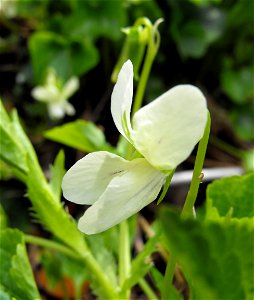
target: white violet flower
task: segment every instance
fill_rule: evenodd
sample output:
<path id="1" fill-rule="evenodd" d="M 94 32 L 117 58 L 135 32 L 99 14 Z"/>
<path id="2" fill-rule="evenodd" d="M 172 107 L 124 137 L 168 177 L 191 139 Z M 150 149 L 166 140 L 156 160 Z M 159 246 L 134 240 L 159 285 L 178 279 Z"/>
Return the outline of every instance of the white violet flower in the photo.
<path id="1" fill-rule="evenodd" d="M 64 197 L 73 203 L 91 205 L 79 220 L 78 225 L 79 230 L 87 234 L 93 234 L 101 232 L 117 224 L 131 216 L 156 199 L 168 175 L 182 162 L 187 158 L 203 135 L 207 119 L 207 112 L 206 100 L 199 89 L 190 85 L 180 85 L 171 89 L 135 113 L 131 124 L 130 115 L 133 92 L 133 67 L 131 61 L 127 61 L 123 66 L 120 72 L 111 97 L 111 110 L 114 122 L 119 131 L 135 148 L 143 157 L 134 159 L 130 161 L 109 152 L 101 151 L 88 154 L 77 162 L 69 169 L 63 179 L 62 186 Z"/>
<path id="2" fill-rule="evenodd" d="M 79 82 L 77 77 L 72 77 L 63 85 L 53 69 L 50 69 L 44 86 L 38 86 L 33 89 L 31 93 L 34 99 L 47 103 L 48 107 L 49 116 L 53 119 L 58 119 L 63 118 L 65 114 L 70 115 L 74 115 L 75 111 L 74 107 L 67 101 L 79 88 Z"/>

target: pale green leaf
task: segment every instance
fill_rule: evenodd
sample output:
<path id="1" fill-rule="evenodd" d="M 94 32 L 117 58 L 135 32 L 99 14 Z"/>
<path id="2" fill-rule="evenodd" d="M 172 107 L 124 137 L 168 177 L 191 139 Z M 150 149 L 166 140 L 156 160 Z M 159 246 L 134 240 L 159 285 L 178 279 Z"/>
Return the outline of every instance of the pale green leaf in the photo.
<path id="1" fill-rule="evenodd" d="M 26 249 L 22 233 L 15 229 L 7 229 L 0 232 L 0 248 L 1 264 L 0 273 L 1 285 L 4 289 L 2 292 L 5 298 L 2 299 L 8 299 L 6 294 L 17 299 L 35 300 L 40 298 L 33 276 L 29 261 L 27 256 Z"/>
<path id="2" fill-rule="evenodd" d="M 51 173 L 50 185 L 51 189 L 54 194 L 56 199 L 59 201 L 60 201 L 61 197 L 61 189 L 62 179 L 65 173 L 65 170 L 64 165 L 65 159 L 64 152 L 61 150 L 58 154 L 55 160 L 53 165 L 50 169 Z"/>
<path id="3" fill-rule="evenodd" d="M 38 162 L 37 157 L 34 149 L 30 141 L 24 131 L 20 123 L 18 115 L 16 110 L 13 110 L 11 113 L 11 118 L 16 137 L 17 137 L 20 142 L 25 150 L 28 156 L 33 159 L 37 164 Z"/>
<path id="4" fill-rule="evenodd" d="M 49 139 L 85 152 L 90 152 L 104 150 L 109 151 L 113 149 L 106 141 L 103 132 L 93 123 L 88 121 L 82 120 L 76 120 L 76 121 L 68 123 L 58 127 L 49 130 L 44 133 L 44 136 Z"/>
<path id="5" fill-rule="evenodd" d="M 208 200 L 207 205 L 209 205 L 209 201 L 211 201 L 211 205 L 216 208 L 220 216 L 225 216 L 232 209 L 232 217 L 238 218 L 249 217 L 254 217 L 254 173 L 252 173 L 242 176 L 236 176 L 223 178 L 215 181 L 208 186 L 207 193 L 207 198 Z"/>
<path id="6" fill-rule="evenodd" d="M 25 173 L 27 171 L 26 160 L 26 152 L 23 147 L 22 143 L 19 139 L 18 133 L 16 132 L 15 127 L 19 125 L 13 123 L 18 120 L 11 120 L 8 116 L 2 103 L 0 99 L 0 138 L 1 136 L 0 143 L 0 158 L 5 162 L 11 166 L 16 168 Z"/>

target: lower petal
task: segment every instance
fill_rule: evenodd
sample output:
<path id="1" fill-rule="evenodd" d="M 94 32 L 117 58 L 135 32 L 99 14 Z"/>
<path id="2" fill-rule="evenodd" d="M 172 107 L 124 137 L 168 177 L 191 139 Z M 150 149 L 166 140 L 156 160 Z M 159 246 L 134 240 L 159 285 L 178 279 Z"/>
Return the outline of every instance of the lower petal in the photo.
<path id="1" fill-rule="evenodd" d="M 87 155 L 83 158 L 78 161 L 68 170 L 63 179 L 62 185 L 63 193 L 64 197 L 68 200 L 75 203 L 80 204 L 93 204 L 101 195 L 105 190 L 111 180 L 116 176 L 121 173 L 126 171 L 129 167 L 130 162 L 114 154 L 104 151 L 100 151 L 98 152 L 94 152 Z"/>
<path id="2" fill-rule="evenodd" d="M 129 162 L 129 166 L 128 171 L 117 176 L 110 182 L 105 191 L 95 203 L 91 207 L 87 209 L 84 215 L 79 220 L 78 226 L 81 231 L 87 234 L 93 234 L 102 232 L 128 218 L 139 211 L 154 200 L 155 200 L 161 188 L 165 181 L 165 175 L 154 169 L 143 157 Z"/>

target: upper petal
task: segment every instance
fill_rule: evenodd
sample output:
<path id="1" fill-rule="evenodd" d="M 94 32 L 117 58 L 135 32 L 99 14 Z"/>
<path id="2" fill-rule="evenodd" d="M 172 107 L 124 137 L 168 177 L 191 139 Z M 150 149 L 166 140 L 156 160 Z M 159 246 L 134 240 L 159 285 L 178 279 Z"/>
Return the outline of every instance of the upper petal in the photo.
<path id="1" fill-rule="evenodd" d="M 78 161 L 68 170 L 63 179 L 62 184 L 63 194 L 66 199 L 72 202 L 79 204 L 91 204 L 95 202 L 101 195 L 105 190 L 110 181 L 117 175 L 123 172 L 125 172 L 129 165 L 127 161 L 120 157 L 111 153 L 103 151 L 98 152 L 94 152 L 87 155 L 83 158 Z"/>
<path id="2" fill-rule="evenodd" d="M 199 89 L 190 85 L 180 85 L 171 89 L 149 104 L 140 109 L 134 116 L 133 121 L 133 127 L 132 138 L 135 148 L 156 168 L 163 170 L 172 170 L 189 156 L 195 146 L 201 138 L 203 134 L 207 119 L 207 112 L 206 99 Z"/>
<path id="3" fill-rule="evenodd" d="M 126 139 L 130 140 L 131 123 L 130 122 L 130 114 L 132 102 L 133 92 L 133 65 L 129 59 L 122 67 L 119 73 L 118 78 L 113 90 L 111 98 L 111 110 L 112 116 L 116 126 L 119 131 Z"/>
<path id="4" fill-rule="evenodd" d="M 154 168 L 143 158 L 139 158 L 132 161 L 128 162 L 129 166 L 128 170 L 112 179 L 105 191 L 98 200 L 91 207 L 87 209 L 84 215 L 79 220 L 78 226 L 81 231 L 87 234 L 93 234 L 101 232 L 121 222 L 142 209 L 156 198 L 165 180 L 165 176 Z"/>

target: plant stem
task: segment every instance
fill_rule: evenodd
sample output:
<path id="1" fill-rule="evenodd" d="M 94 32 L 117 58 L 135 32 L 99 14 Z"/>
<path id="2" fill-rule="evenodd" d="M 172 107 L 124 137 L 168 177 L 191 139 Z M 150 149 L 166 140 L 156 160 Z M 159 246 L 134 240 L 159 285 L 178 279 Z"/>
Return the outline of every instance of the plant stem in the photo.
<path id="1" fill-rule="evenodd" d="M 131 260 L 130 253 L 130 248 L 129 231 L 128 220 L 124 220 L 120 225 L 120 231 L 119 252 L 119 280 L 120 288 L 129 275 L 130 269 Z M 124 296 L 127 300 L 129 298 L 130 292 L 131 291 L 127 290 Z"/>
<path id="2" fill-rule="evenodd" d="M 139 280 L 139 284 L 142 289 L 150 300 L 158 300 L 158 297 L 157 296 L 146 281 L 146 280 L 142 278 L 142 279 Z"/>
<path id="3" fill-rule="evenodd" d="M 192 179 L 189 190 L 181 214 L 182 217 L 190 215 L 193 215 L 193 209 L 197 196 L 200 183 L 202 180 L 200 177 L 202 170 L 206 152 L 208 142 L 209 138 L 210 128 L 211 123 L 210 114 L 208 113 L 207 121 L 203 136 L 199 143 L 193 173 Z M 172 284 L 175 268 L 176 263 L 176 259 L 172 253 L 167 265 L 164 280 L 162 292 L 162 299 L 169 299 L 172 293 L 171 292 L 173 288 Z"/>
<path id="4" fill-rule="evenodd" d="M 158 23 L 156 24 L 152 27 L 146 27 L 148 28 L 150 37 L 148 45 L 147 52 L 144 63 L 136 93 L 135 95 L 134 102 L 132 110 L 132 117 L 136 111 L 138 111 L 142 104 L 143 99 L 145 90 L 149 76 L 152 65 L 158 49 L 160 42 L 160 38 L 159 34 L 157 30 L 157 27 L 161 21 L 162 20 L 158 20 Z M 159 39 L 155 42 L 155 38 Z"/>
<path id="5" fill-rule="evenodd" d="M 34 244 L 60 252 L 67 256 L 83 262 L 86 266 L 86 267 L 90 269 L 93 275 L 96 279 L 101 288 L 104 292 L 108 299 L 114 300 L 119 298 L 119 296 L 115 290 L 111 283 L 106 276 L 91 253 L 88 251 L 84 253 L 78 253 L 72 250 L 66 246 L 61 244 L 57 242 L 51 241 L 43 238 L 25 234 L 24 237 L 25 242 L 28 243 Z"/>
<path id="6" fill-rule="evenodd" d="M 44 238 L 39 237 L 26 234 L 24 234 L 24 239 L 26 243 L 34 244 L 45 248 L 49 248 L 56 251 L 60 252 L 68 256 L 76 259 L 77 257 L 76 253 L 68 247 L 57 242 L 52 241 Z"/>
<path id="7" fill-rule="evenodd" d="M 173 295 L 173 294 L 172 290 L 174 289 L 173 284 L 173 280 L 176 263 L 176 259 L 171 252 L 166 268 L 162 290 L 161 300 L 162 299 L 172 299 Z"/>
<path id="8" fill-rule="evenodd" d="M 210 128 L 211 123 L 210 114 L 208 113 L 207 123 L 205 129 L 204 134 L 202 138 L 199 143 L 198 149 L 195 162 L 192 180 L 191 182 L 189 191 L 187 195 L 181 215 L 184 216 L 191 214 L 193 214 L 193 208 L 197 197 L 199 186 L 202 180 L 202 178 L 200 177 L 202 170 L 204 162 L 207 146 L 209 138 Z"/>

